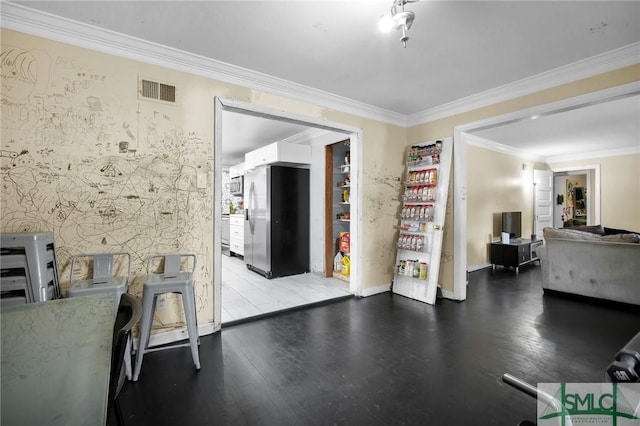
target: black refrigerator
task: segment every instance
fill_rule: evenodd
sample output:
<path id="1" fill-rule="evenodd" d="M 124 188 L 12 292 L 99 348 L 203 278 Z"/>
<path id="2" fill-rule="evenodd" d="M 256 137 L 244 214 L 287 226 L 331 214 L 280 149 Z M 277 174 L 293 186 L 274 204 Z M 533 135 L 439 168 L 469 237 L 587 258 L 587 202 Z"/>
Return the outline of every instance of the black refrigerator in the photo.
<path id="1" fill-rule="evenodd" d="M 269 279 L 309 272 L 309 253 L 310 249 L 309 232 L 310 224 L 309 215 L 310 205 L 309 169 L 270 165 L 259 167 L 244 173 L 244 204 L 245 208 L 244 257 L 247 268 L 260 274 Z"/>

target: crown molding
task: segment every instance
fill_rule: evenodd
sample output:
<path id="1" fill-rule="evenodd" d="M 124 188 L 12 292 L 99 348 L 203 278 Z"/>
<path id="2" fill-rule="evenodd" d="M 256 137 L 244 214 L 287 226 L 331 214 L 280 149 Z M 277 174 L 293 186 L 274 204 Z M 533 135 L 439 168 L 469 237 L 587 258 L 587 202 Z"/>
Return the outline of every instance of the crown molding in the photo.
<path id="1" fill-rule="evenodd" d="M 640 154 L 640 146 L 615 149 L 602 150 L 547 157 L 533 154 L 480 137 L 469 133 L 465 133 L 465 139 L 468 144 L 476 146 L 496 152 L 513 156 L 518 158 L 523 159 L 550 164 L 565 162 L 577 161 L 627 155 Z"/>
<path id="2" fill-rule="evenodd" d="M 505 85 L 414 114 L 407 116 L 407 126 L 410 127 L 484 107 L 501 102 L 579 80 L 638 63 L 640 62 L 640 41 L 632 44 L 551 70 Z"/>
<path id="3" fill-rule="evenodd" d="M 344 97 L 230 64 L 101 28 L 8 2 L 3 1 L 1 24 L 3 28 L 17 31 L 80 47 L 200 76 L 252 89 L 266 92 L 366 118 L 399 126 L 406 127 L 406 115 L 380 108 Z"/>
<path id="4" fill-rule="evenodd" d="M 546 163 L 550 164 L 563 162 L 578 161 L 618 156 L 623 156 L 627 155 L 640 154 L 640 146 L 638 147 L 631 147 L 608 150 L 593 151 L 560 156 L 548 157 L 545 159 Z"/>
<path id="5" fill-rule="evenodd" d="M 1 27 L 60 42 L 170 69 L 278 95 L 365 118 L 407 128 L 511 99 L 637 63 L 640 57 L 640 43 L 636 43 L 493 89 L 411 115 L 398 113 L 258 72 L 201 56 L 54 15 L 2 0 Z"/>
<path id="6" fill-rule="evenodd" d="M 496 152 L 513 156 L 519 158 L 539 162 L 545 162 L 545 158 L 541 156 L 529 153 L 525 151 L 505 145 L 471 134 L 465 132 L 465 139 L 468 144 L 473 145 Z"/>

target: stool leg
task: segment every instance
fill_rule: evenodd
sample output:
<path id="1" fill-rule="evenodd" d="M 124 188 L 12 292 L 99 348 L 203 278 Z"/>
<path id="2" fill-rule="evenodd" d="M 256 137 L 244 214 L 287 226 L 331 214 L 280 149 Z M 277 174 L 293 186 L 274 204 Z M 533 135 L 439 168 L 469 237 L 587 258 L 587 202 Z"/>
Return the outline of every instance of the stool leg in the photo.
<path id="1" fill-rule="evenodd" d="M 34 295 L 33 292 L 34 287 L 33 286 L 31 282 L 31 279 L 29 271 L 27 266 L 25 265 L 23 269 L 26 280 L 26 284 L 27 288 L 25 288 L 25 296 L 28 304 L 29 303 L 33 303 L 38 301 Z"/>
<path id="2" fill-rule="evenodd" d="M 182 296 L 189 338 L 193 361 L 197 370 L 200 370 L 200 364 L 198 346 L 198 332 L 196 324 L 196 315 L 195 304 L 194 291 L 192 286 L 188 286 L 186 290 L 182 294 Z"/>
<path id="3" fill-rule="evenodd" d="M 143 357 L 149 341 L 153 320 L 153 315 L 155 307 L 155 302 L 156 294 L 143 290 L 143 311 L 140 326 L 138 340 L 138 347 L 134 372 L 132 380 L 137 381 L 140 373 Z"/>
<path id="4" fill-rule="evenodd" d="M 124 362 L 125 368 L 125 373 L 127 380 L 131 380 L 132 378 L 131 352 L 131 334 L 127 340 L 127 342 L 125 350 Z"/>

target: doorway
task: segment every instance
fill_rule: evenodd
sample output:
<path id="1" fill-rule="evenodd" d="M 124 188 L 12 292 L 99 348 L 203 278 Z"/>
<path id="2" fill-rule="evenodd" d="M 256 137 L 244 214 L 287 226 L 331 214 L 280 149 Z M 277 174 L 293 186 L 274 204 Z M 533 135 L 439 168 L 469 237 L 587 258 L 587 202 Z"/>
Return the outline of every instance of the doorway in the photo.
<path id="1" fill-rule="evenodd" d="M 455 300 L 466 300 L 467 272 L 467 166 L 467 135 L 479 131 L 510 124 L 525 122 L 538 117 L 557 114 L 638 95 L 636 84 L 627 84 L 566 99 L 548 104 L 538 106 L 475 122 L 454 126 L 454 193 L 453 197 L 454 215 L 454 264 L 453 268 L 454 296 Z M 561 167 L 555 168 L 551 165 L 551 169 L 554 173 L 581 170 L 593 170 L 591 179 L 587 189 L 589 208 L 589 223 L 594 224 L 600 223 L 600 166 Z M 508 146 L 501 146 L 504 152 L 508 152 Z"/>
<path id="2" fill-rule="evenodd" d="M 552 168 L 554 179 L 554 194 L 553 227 L 558 228 L 585 225 L 594 225 L 600 223 L 600 165 L 592 165 L 570 168 Z"/>
<path id="3" fill-rule="evenodd" d="M 314 129 L 318 129 L 334 135 L 333 141 L 319 136 L 308 142 L 312 148 L 311 176 L 310 183 L 311 200 L 310 235 L 312 252 L 310 261 L 312 271 L 317 272 L 317 263 L 323 268 L 325 243 L 324 238 L 324 191 L 312 189 L 322 187 L 324 180 L 324 145 L 336 142 L 335 133 L 339 134 L 342 139 L 348 138 L 351 142 L 352 173 L 352 183 L 354 187 L 351 206 L 352 212 L 358 212 L 361 203 L 357 188 L 361 173 L 361 129 L 339 123 L 335 123 L 228 99 L 215 98 L 214 157 L 214 233 L 214 329 L 219 330 L 222 325 L 222 269 L 223 265 L 221 250 L 222 199 L 221 175 L 222 177 L 221 158 L 223 131 L 223 114 L 231 112 L 283 122 L 297 124 Z M 361 269 L 359 241 L 357 237 L 362 225 L 356 221 L 352 230 L 352 278 L 358 277 Z M 349 293 L 356 295 L 361 294 L 360 280 L 354 279 L 349 284 Z M 236 265 L 236 271 L 244 269 Z"/>

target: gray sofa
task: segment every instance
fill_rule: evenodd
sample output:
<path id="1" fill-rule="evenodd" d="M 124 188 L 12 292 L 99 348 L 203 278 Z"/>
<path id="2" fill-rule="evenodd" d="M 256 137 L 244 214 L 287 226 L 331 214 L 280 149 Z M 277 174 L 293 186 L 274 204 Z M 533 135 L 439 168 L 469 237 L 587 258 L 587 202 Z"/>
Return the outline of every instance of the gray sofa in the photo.
<path id="1" fill-rule="evenodd" d="M 609 235 L 603 235 L 571 229 L 563 229 L 545 228 L 543 232 L 545 244 L 537 249 L 537 253 L 541 260 L 542 278 L 542 286 L 545 291 L 550 290 L 631 304 L 640 305 L 640 236 L 634 233 Z"/>

